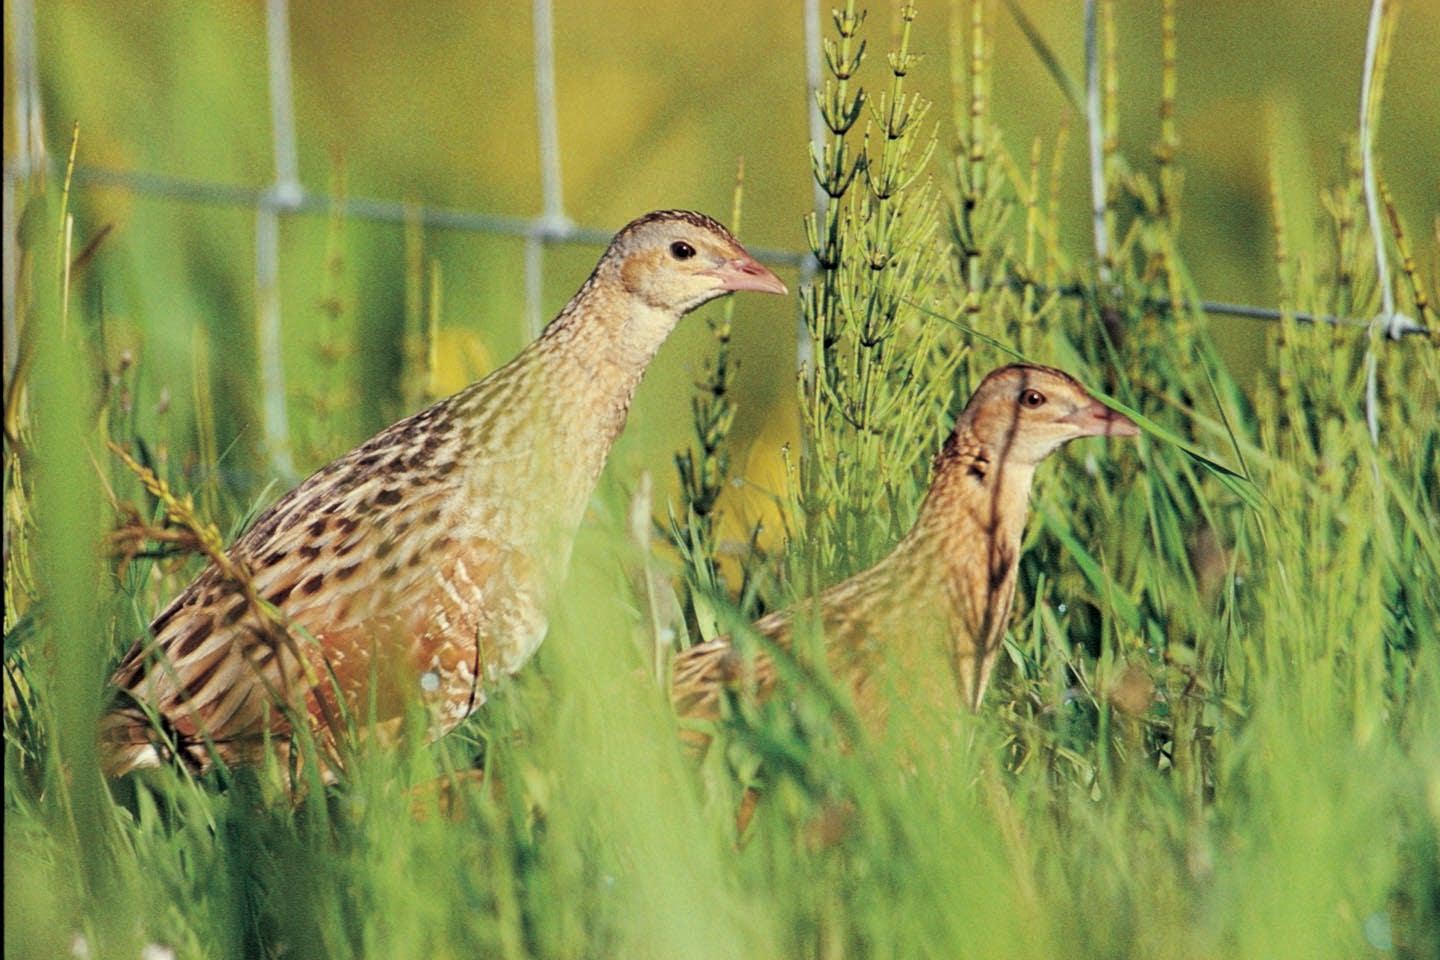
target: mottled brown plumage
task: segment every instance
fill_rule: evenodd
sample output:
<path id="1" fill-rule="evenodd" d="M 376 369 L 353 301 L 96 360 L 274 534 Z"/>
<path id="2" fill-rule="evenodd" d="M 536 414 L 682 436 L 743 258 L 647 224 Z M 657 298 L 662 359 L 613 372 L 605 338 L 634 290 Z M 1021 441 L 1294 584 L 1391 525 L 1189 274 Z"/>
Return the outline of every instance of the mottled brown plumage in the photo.
<path id="1" fill-rule="evenodd" d="M 574 531 L 648 363 L 682 314 L 733 290 L 786 293 L 780 280 L 754 260 L 720 224 L 697 213 L 664 210 L 638 219 L 619 232 L 580 290 L 539 338 L 507 365 L 467 389 L 393 425 L 315 474 L 265 512 L 228 552 L 264 603 L 251 602 L 242 586 L 212 564 L 153 621 L 150 636 L 136 643 L 113 675 L 119 703 L 101 722 L 107 770 L 114 776 L 177 754 L 198 769 L 210 764 L 210 744 L 227 763 L 251 759 L 267 734 L 285 748 L 293 722 L 308 722 L 322 744 L 332 744 L 345 711 L 359 723 L 392 724 L 417 697 L 431 710 L 436 735 L 455 726 L 483 701 L 485 680 L 519 669 L 545 635 L 547 604 L 565 568 Z"/>
<path id="2" fill-rule="evenodd" d="M 1139 432 L 1131 420 L 1099 404 L 1069 375 L 1050 368 L 1017 364 L 991 372 L 974 393 L 935 462 L 931 486 L 910 532 L 875 566 L 823 592 L 815 600 L 761 618 L 752 629 L 783 649 L 792 645 L 797 625 L 813 624 L 822 631 L 829 668 L 854 689 L 861 716 L 881 725 L 892 691 L 933 703 L 937 697 L 978 710 L 989 680 L 1011 608 L 1022 535 L 1035 468 L 1065 441 L 1089 435 L 1132 436 Z M 776 682 L 774 662 L 762 651 L 749 661 L 725 638 L 683 650 L 674 664 L 671 693 L 680 716 L 701 719 L 718 718 L 726 689 L 765 699 Z"/>

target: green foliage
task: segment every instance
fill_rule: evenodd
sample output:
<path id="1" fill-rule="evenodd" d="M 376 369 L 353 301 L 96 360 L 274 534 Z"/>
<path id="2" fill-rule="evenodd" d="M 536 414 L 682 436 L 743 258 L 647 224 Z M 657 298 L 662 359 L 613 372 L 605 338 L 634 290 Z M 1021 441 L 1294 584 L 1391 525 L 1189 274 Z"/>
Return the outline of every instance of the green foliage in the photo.
<path id="1" fill-rule="evenodd" d="M 926 172 L 937 142 L 926 123 L 930 102 L 907 89 L 906 78 L 919 59 L 910 46 L 915 7 L 900 7 L 900 41 L 887 59 L 889 80 L 876 98 L 856 82 L 867 50 L 861 32 L 866 16 L 852 1 L 832 13 L 837 36 L 824 42 L 829 77 L 816 95 L 828 136 L 813 148 L 812 172 L 826 199 L 824 211 L 806 218 L 807 240 L 820 269 L 816 281 L 800 292 L 810 347 L 804 357 L 799 399 L 806 445 L 799 461 L 796 543 L 805 544 L 796 561 L 818 565 L 809 571 L 850 572 L 878 559 L 909 524 L 899 506 L 911 499 L 945 430 L 942 416 L 953 391 L 953 374 L 961 355 L 944 327 L 927 322 L 915 302 L 929 296 L 943 262 L 936 256 L 938 200 Z"/>
<path id="2" fill-rule="evenodd" d="M 691 401 L 694 443 L 673 456 L 679 483 L 679 507 L 673 509 L 667 523 L 669 538 L 683 561 L 686 620 L 694 625 L 700 639 L 711 639 L 715 634 L 716 618 L 713 601 L 727 593 L 717 556 L 720 546 L 716 525 L 718 505 L 731 476 L 730 439 L 737 409 L 733 393 L 736 362 L 730 351 L 734 300 L 729 298 L 717 314 L 707 314 L 707 324 L 715 342 L 714 356 L 704 361 L 702 379 L 696 382 Z M 742 598 L 750 597 L 751 577 L 761 566 L 755 542 L 759 532 L 757 525 L 752 536 L 738 591 Z M 732 230 L 739 232 L 743 202 L 744 164 L 737 171 L 730 222 Z"/>
<path id="3" fill-rule="evenodd" d="M 1369 317 L 1379 305 L 1357 174 L 1349 167 L 1322 195 L 1326 229 L 1312 232 L 1291 177 L 1274 175 L 1274 231 L 1285 317 L 1267 330 L 1259 376 L 1242 382 L 1222 364 L 1180 251 L 1179 142 L 1164 131 L 1154 167 L 1111 147 L 1105 180 L 1114 240 L 1107 276 L 1061 240 L 1056 208 L 1082 202 L 1055 185 L 1066 132 L 1016 158 L 988 110 L 993 28 L 980 1 L 952 23 L 956 115 L 947 155 L 932 162 L 927 106 L 908 91 L 914 11 L 904 7 L 878 95 L 860 83 L 863 16 L 852 2 L 836 14 L 822 99 L 829 132 L 812 165 L 830 200 L 808 231 L 822 268 L 801 299 L 814 349 L 799 391 L 804 440 L 787 509 L 789 581 L 765 602 L 780 603 L 871 562 L 907 526 L 923 490 L 928 460 L 975 377 L 1018 354 L 1061 365 L 1134 412 L 1147 431 L 1137 442 L 1074 446 L 1041 472 L 1000 679 L 978 717 L 937 716 L 922 703 L 893 703 L 894 731 L 875 739 L 854 728 L 845 694 L 801 655 L 783 663 L 781 696 L 726 720 L 698 766 L 683 755 L 654 664 L 656 617 L 625 571 L 655 569 L 623 501 L 606 500 L 577 545 L 572 581 L 539 657 L 519 678 L 498 684 L 475 722 L 438 744 L 426 744 L 418 714 L 394 749 L 357 745 L 333 787 L 301 782 L 273 766 L 194 777 L 168 768 L 116 785 L 99 780 L 91 734 L 108 665 L 196 570 L 195 543 L 103 445 L 113 438 L 231 535 L 264 500 L 223 479 L 206 364 L 195 358 L 196 424 L 135 408 L 160 388 L 110 352 L 103 300 L 75 296 L 61 190 L 27 202 L 22 243 L 24 360 L 8 397 L 5 444 L 5 956 L 73 955 L 79 937 L 94 957 L 136 957 L 147 943 L 186 957 L 603 956 L 1432 957 L 1440 950 L 1440 354 L 1420 336 L 1380 345 L 1380 443 L 1364 429 L 1364 331 L 1295 322 L 1297 311 Z M 771 563 L 752 549 L 733 584 L 716 575 L 715 495 L 734 471 L 727 314 L 712 322 L 717 359 L 702 373 L 675 528 L 686 595 L 719 629 L 741 634 Z M 410 386 L 430 371 L 438 285 L 411 244 L 410 349 L 394 347 Z M 338 216 L 329 229 L 322 310 L 343 310 L 350 272 Z M 1433 325 L 1418 269 L 1397 285 L 1402 310 Z M 339 361 L 314 385 L 317 404 L 358 390 Z M 764 792 L 752 826 L 737 844 L 733 817 L 748 782 Z M 364 421 L 342 417 L 306 441 L 327 448 Z M 1401 223 L 1392 214 L 1387 232 L 1403 256 Z"/>

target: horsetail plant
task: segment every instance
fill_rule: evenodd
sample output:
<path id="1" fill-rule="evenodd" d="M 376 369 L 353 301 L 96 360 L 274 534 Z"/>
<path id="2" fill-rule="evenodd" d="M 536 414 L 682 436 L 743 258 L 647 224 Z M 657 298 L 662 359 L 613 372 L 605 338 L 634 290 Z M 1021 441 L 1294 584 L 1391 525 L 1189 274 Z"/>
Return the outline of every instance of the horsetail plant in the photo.
<path id="1" fill-rule="evenodd" d="M 865 17 L 851 2 L 833 14 L 837 36 L 824 44 L 829 76 L 818 96 L 827 141 L 812 147 L 812 173 L 828 197 L 823 214 L 812 214 L 806 221 L 807 240 L 820 268 L 815 282 L 802 290 L 802 311 L 814 348 L 813 365 L 800 380 L 800 404 L 806 447 L 800 461 L 797 510 L 815 563 L 847 570 L 868 564 L 903 530 L 932 451 L 938 444 L 959 351 L 944 348 L 946 329 L 928 321 L 916 304 L 930 292 L 941 266 L 932 251 L 938 235 L 938 195 L 926 172 L 937 141 L 926 121 L 931 102 L 906 88 L 906 78 L 920 58 L 910 47 L 915 6 L 901 6 L 898 44 L 886 59 L 890 78 L 883 93 L 874 98 L 856 79 L 866 51 L 860 33 Z"/>

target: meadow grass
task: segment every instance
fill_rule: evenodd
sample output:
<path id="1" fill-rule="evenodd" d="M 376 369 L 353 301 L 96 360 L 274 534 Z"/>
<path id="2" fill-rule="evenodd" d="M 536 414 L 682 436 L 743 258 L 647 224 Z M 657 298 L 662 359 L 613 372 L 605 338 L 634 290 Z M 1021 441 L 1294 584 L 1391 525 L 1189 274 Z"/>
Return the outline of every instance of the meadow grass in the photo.
<path id="1" fill-rule="evenodd" d="M 808 232 L 821 269 L 801 300 L 814 353 L 797 387 L 805 445 L 789 454 L 784 551 L 725 550 L 712 513 L 728 476 L 727 313 L 714 323 L 719 355 L 696 390 L 696 450 L 681 453 L 679 501 L 653 507 L 633 478 L 608 477 L 577 545 L 570 582 L 539 657 L 455 735 L 427 745 L 419 709 L 395 747 L 356 746 L 333 787 L 268 766 L 205 774 L 163 768 L 119 785 L 101 781 L 92 734 L 110 664 L 197 568 L 195 536 L 104 447 L 113 438 L 234 535 L 274 491 L 220 473 L 205 364 L 196 365 L 197 424 L 158 438 L 134 431 L 134 393 L 148 389 L 142 368 L 99 369 L 105 318 L 69 301 L 65 195 L 39 193 L 27 209 L 24 396 L 5 420 L 5 956 L 137 957 L 148 943 L 187 957 L 908 957 L 915 956 L 1264 958 L 1440 955 L 1440 363 L 1434 337 L 1375 343 L 1381 388 L 1378 442 L 1364 425 L 1365 330 L 1295 323 L 1293 311 L 1368 318 L 1380 304 L 1356 171 L 1324 189 L 1328 226 L 1314 235 L 1285 215 L 1306 184 L 1274 177 L 1277 263 L 1286 300 L 1254 382 L 1238 382 L 1221 362 L 1180 253 L 1175 143 L 1167 139 L 1155 169 L 1132 170 L 1111 144 L 1105 160 L 1111 255 L 1101 274 L 1058 238 L 1053 170 L 1062 141 L 1013 155 L 985 111 L 991 65 L 980 3 L 953 75 L 959 107 L 937 143 L 927 106 L 906 91 L 908 19 L 888 60 L 861 63 L 867 27 L 852 3 L 838 15 L 817 174 L 831 199 Z M 1017 354 L 1064 367 L 1141 418 L 1147 433 L 1133 443 L 1077 443 L 1042 470 L 999 678 L 979 716 L 956 719 L 904 702 L 884 739 L 857 730 L 845 696 L 801 650 L 770 705 L 736 705 L 701 761 L 684 754 L 655 663 L 655 647 L 729 631 L 873 561 L 913 519 L 931 455 L 974 382 Z M 406 382 L 423 402 L 440 318 L 432 266 L 412 254 Z M 347 364 L 327 362 L 304 438 L 319 460 L 359 429 L 344 418 Z M 1434 328 L 1417 271 L 1397 283 L 1402 309 Z M 344 254 L 332 228 L 326 281 L 343 311 Z M 737 839 L 734 815 L 747 784 L 763 795 L 752 827 Z M 486 772 L 484 788 L 458 779 L 475 762 Z M 410 791 L 454 776 L 451 792 Z"/>

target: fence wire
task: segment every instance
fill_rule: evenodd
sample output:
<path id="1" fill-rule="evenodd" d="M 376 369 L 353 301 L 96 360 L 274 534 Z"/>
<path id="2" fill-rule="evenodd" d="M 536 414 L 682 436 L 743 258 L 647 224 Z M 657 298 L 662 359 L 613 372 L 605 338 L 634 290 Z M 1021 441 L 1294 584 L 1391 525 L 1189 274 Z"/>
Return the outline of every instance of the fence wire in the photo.
<path id="1" fill-rule="evenodd" d="M 288 214 L 327 214 L 337 198 L 306 190 L 299 179 L 288 0 L 267 0 L 265 11 L 268 78 L 274 171 L 270 185 L 257 188 L 79 164 L 72 177 L 76 186 L 119 189 L 178 202 L 246 207 L 256 211 L 255 279 L 262 416 L 267 448 L 279 473 L 292 475 L 281 334 L 279 219 Z M 525 309 L 530 335 L 537 335 L 541 327 L 545 250 L 554 243 L 604 246 L 613 235 L 608 231 L 579 226 L 566 214 L 563 199 L 558 121 L 552 0 L 532 0 L 534 75 L 542 194 L 541 213 L 525 218 L 362 197 L 344 198 L 346 216 L 364 220 L 420 224 L 428 228 L 513 236 L 525 240 Z M 10 11 L 16 141 L 15 157 L 5 159 L 3 182 L 4 325 L 5 382 L 10 382 L 18 346 L 18 326 L 15 311 L 18 262 L 15 206 L 19 185 L 44 166 L 34 0 L 12 0 Z M 805 0 L 803 8 L 808 126 L 812 143 L 820 143 L 823 130 L 817 97 L 822 77 L 820 0 Z M 773 264 L 798 268 L 803 282 L 813 276 L 816 264 L 809 252 L 752 247 L 754 255 Z M 1269 308 L 1205 301 L 1199 306 L 1208 313 L 1277 321 L 1283 312 Z M 1366 321 L 1293 311 L 1288 315 L 1298 322 L 1364 326 Z M 797 327 L 797 357 L 802 366 L 809 361 L 809 338 L 802 318 Z M 1392 330 L 1395 335 L 1429 333 L 1426 328 L 1414 322 Z M 813 201 L 818 216 L 823 214 L 825 197 L 817 185 Z"/>

